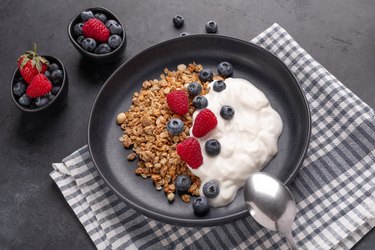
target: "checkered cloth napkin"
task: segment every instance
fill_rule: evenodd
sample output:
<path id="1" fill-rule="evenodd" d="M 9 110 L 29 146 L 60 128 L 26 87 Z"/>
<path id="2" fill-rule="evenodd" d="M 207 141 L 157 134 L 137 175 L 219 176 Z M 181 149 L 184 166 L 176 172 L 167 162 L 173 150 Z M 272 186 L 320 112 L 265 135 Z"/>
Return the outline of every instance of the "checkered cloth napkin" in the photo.
<path id="1" fill-rule="evenodd" d="M 311 141 L 307 155 L 302 167 L 295 179 L 289 186 L 296 200 L 298 209 L 292 235 L 301 249 L 349 249 L 375 225 L 375 140 L 374 111 L 356 96 L 300 47 L 286 31 L 276 23 L 251 41 L 265 48 L 281 59 L 294 74 L 305 92 L 311 110 L 312 120 L 312 128 Z M 150 219 L 130 208 L 113 193 L 99 175 L 94 166 L 86 145 L 58 163 L 52 164 L 55 170 L 50 174 L 98 249 L 147 249 L 234 249 L 287 249 L 288 245 L 282 236 L 259 226 L 250 216 L 224 225 L 214 227 L 192 228 L 171 225 Z"/>

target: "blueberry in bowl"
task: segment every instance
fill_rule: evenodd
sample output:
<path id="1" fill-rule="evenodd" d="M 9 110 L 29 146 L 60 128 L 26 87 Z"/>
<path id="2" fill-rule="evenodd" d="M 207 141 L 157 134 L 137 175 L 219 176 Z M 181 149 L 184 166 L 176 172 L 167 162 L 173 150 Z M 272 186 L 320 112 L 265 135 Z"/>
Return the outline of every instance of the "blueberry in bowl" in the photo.
<path id="1" fill-rule="evenodd" d="M 39 56 L 36 51 L 36 45 L 34 45 L 34 51 L 27 51 L 18 58 L 17 63 L 18 66 L 13 75 L 11 82 L 11 97 L 17 108 L 26 113 L 35 114 L 53 114 L 62 108 L 66 101 L 68 90 L 68 76 L 64 65 L 57 57 L 45 55 Z"/>
<path id="2" fill-rule="evenodd" d="M 120 59 L 126 47 L 127 42 L 125 28 L 119 19 L 112 12 L 105 8 L 101 7 L 94 7 L 82 11 L 72 19 L 68 26 L 68 35 L 73 45 L 82 56 L 94 62 L 101 63 L 112 62 Z"/>

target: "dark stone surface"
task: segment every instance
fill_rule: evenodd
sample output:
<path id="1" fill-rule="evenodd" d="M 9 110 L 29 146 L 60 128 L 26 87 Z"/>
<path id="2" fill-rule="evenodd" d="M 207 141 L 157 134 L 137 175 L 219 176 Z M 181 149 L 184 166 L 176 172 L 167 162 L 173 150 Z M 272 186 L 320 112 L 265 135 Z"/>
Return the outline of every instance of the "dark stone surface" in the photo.
<path id="1" fill-rule="evenodd" d="M 375 107 L 375 87 L 373 83 L 375 76 L 375 14 L 375 2 L 371 0 L 353 1 L 349 0 L 313 1 L 300 0 L 256 1 L 181 1 L 166 0 L 152 1 L 87 1 L 40 1 L 2 0 L 0 5 L 1 37 L 1 71 L 0 112 L 2 120 L 0 127 L 0 249 L 94 249 L 94 245 L 52 181 L 49 176 L 52 162 L 58 162 L 64 157 L 87 142 L 87 127 L 90 110 L 96 94 L 104 82 L 121 63 L 142 50 L 158 42 L 178 36 L 181 32 L 203 33 L 205 23 L 211 19 L 217 21 L 220 34 L 249 40 L 276 21 L 282 26 L 315 58 L 349 88 L 372 107 Z M 65 64 L 69 77 L 70 86 L 67 103 L 63 110 L 53 116 L 35 119 L 20 112 L 11 101 L 9 90 L 11 78 L 19 55 L 26 50 L 31 49 L 34 41 L 38 44 L 40 54 L 48 54 L 56 56 Z M 67 35 L 67 26 L 70 20 L 83 9 L 96 6 L 103 6 L 113 11 L 126 24 L 128 39 L 128 47 L 121 61 L 110 65 L 91 65 L 84 61 L 70 42 Z M 354 249 L 372 249 L 375 244 L 374 228 Z M 182 14 L 185 18 L 185 25 L 179 31 L 173 27 L 172 19 L 175 14 Z"/>

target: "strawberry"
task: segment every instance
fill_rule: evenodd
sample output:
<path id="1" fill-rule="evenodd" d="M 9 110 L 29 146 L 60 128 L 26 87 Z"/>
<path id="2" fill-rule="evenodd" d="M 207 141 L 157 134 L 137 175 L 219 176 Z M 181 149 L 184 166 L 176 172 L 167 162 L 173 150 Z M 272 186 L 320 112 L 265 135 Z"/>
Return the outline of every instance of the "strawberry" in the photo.
<path id="1" fill-rule="evenodd" d="M 194 136 L 199 138 L 204 136 L 217 126 L 218 122 L 216 117 L 214 113 L 209 109 L 205 109 L 201 110 L 196 117 L 194 123 L 193 127 L 192 132 Z"/>
<path id="2" fill-rule="evenodd" d="M 177 90 L 173 91 L 166 96 L 168 107 L 174 112 L 180 115 L 185 115 L 188 111 L 189 109 L 188 96 L 186 92 L 182 90 Z"/>
<path id="3" fill-rule="evenodd" d="M 203 162 L 203 158 L 200 145 L 197 139 L 193 137 L 189 137 L 182 142 L 178 144 L 176 148 L 177 152 L 181 159 L 187 163 L 191 168 L 195 169 L 199 168 L 202 164 Z"/>
<path id="4" fill-rule="evenodd" d="M 36 44 L 34 44 L 34 50 L 32 51 L 27 51 L 22 55 L 18 58 L 17 62 L 19 71 L 21 75 L 27 84 L 30 84 L 33 78 L 39 73 L 44 74 L 48 68 L 49 62 L 43 57 L 37 55 L 36 48 Z"/>
<path id="5" fill-rule="evenodd" d="M 86 22 L 85 22 L 82 28 L 83 33 L 86 38 L 91 38 L 99 42 L 107 42 L 110 35 L 110 31 L 99 19 L 95 18 L 91 18 Z"/>
<path id="6" fill-rule="evenodd" d="M 26 90 L 26 93 L 28 97 L 32 98 L 36 98 L 47 94 L 51 91 L 52 87 L 52 84 L 47 77 L 43 74 L 39 74 L 34 77 L 29 85 Z"/>

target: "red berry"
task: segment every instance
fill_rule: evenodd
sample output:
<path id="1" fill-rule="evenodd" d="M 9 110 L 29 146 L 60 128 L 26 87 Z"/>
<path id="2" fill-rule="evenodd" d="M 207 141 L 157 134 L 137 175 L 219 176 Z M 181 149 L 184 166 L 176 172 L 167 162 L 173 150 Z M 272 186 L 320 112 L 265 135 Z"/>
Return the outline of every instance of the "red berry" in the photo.
<path id="1" fill-rule="evenodd" d="M 91 38 L 99 42 L 107 42 L 110 35 L 110 31 L 99 19 L 95 18 L 91 18 L 86 22 L 85 22 L 82 28 L 83 33 L 86 38 Z"/>
<path id="2" fill-rule="evenodd" d="M 177 152 L 181 159 L 187 163 L 191 168 L 195 169 L 199 168 L 202 164 L 203 162 L 203 158 L 200 145 L 197 139 L 193 137 L 189 137 L 182 142 L 178 144 L 176 148 Z"/>
<path id="3" fill-rule="evenodd" d="M 34 43 L 34 50 L 32 51 L 27 51 L 22 55 L 21 55 L 17 61 L 18 68 L 21 75 L 27 84 L 30 84 L 32 80 L 36 75 L 40 73 L 43 74 L 45 73 L 48 67 L 48 61 L 43 57 L 37 55 L 36 50 L 36 46 Z"/>
<path id="4" fill-rule="evenodd" d="M 51 91 L 52 87 L 52 84 L 44 74 L 39 74 L 34 77 L 29 85 L 26 90 L 26 93 L 28 97 L 32 98 L 36 98 L 47 94 Z"/>
<path id="5" fill-rule="evenodd" d="M 216 127 L 218 123 L 217 119 L 214 113 L 209 109 L 203 109 L 203 110 L 199 112 L 195 119 L 192 132 L 194 136 L 199 138 L 204 136 Z"/>
<path id="6" fill-rule="evenodd" d="M 188 111 L 189 109 L 188 104 L 189 106 L 188 99 L 188 95 L 185 91 L 181 90 L 175 90 L 177 91 L 173 91 L 166 96 L 168 107 L 174 112 L 180 115 L 185 115 Z"/>

